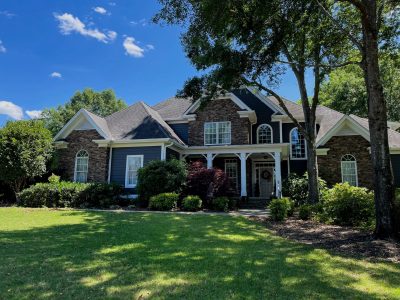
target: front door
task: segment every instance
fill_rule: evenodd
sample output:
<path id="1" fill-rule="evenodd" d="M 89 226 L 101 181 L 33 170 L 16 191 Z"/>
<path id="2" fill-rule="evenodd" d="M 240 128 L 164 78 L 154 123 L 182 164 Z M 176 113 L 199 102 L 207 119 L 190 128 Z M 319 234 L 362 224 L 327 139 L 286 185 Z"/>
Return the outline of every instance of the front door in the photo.
<path id="1" fill-rule="evenodd" d="M 273 193 L 274 189 L 274 169 L 271 163 L 265 163 L 259 162 L 254 165 L 255 171 L 253 174 L 255 175 L 254 182 L 254 196 L 262 198 L 269 199 Z"/>

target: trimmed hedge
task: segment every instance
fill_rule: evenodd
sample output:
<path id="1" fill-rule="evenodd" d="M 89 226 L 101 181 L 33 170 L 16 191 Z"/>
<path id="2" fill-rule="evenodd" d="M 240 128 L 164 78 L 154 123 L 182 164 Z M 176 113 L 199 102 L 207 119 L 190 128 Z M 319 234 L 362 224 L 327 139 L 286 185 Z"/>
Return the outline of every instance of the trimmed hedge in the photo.
<path id="1" fill-rule="evenodd" d="M 196 211 L 200 210 L 202 205 L 202 201 L 200 197 L 198 196 L 188 195 L 190 196 L 185 197 L 182 202 L 182 209 L 186 211 Z"/>
<path id="2" fill-rule="evenodd" d="M 149 203 L 149 208 L 153 210 L 167 211 L 177 207 L 177 203 L 179 198 L 179 195 L 175 193 L 161 193 L 161 194 L 154 196 L 151 197 Z"/>
<path id="3" fill-rule="evenodd" d="M 279 199 L 273 199 L 270 203 L 268 207 L 269 207 L 272 219 L 276 221 L 282 221 L 288 217 L 289 216 L 293 214 L 294 206 L 294 202 L 288 198 L 283 198 Z"/>
<path id="4" fill-rule="evenodd" d="M 219 197 L 212 199 L 212 208 L 217 211 L 223 211 L 227 212 L 229 211 L 229 207 L 230 201 L 228 197 Z"/>
<path id="5" fill-rule="evenodd" d="M 328 222 L 340 225 L 371 227 L 375 220 L 375 215 L 374 194 L 366 189 L 358 187 L 351 186 L 347 183 L 342 183 L 340 184 L 336 184 L 333 188 L 326 191 L 323 198 L 323 214 L 325 214 Z"/>
<path id="6" fill-rule="evenodd" d="M 65 207 L 80 208 L 87 208 L 92 207 L 103 208 L 107 208 L 111 205 L 118 205 L 120 200 L 119 197 L 123 192 L 123 188 L 117 184 L 94 183 L 57 182 L 53 180 L 53 183 L 38 183 L 22 191 L 19 195 L 19 205 L 27 207 L 57 207 L 61 208 Z"/>
<path id="7" fill-rule="evenodd" d="M 282 192 L 284 196 L 288 197 L 294 201 L 296 206 L 299 206 L 303 204 L 306 204 L 308 196 L 308 177 L 307 172 L 302 176 L 300 176 L 295 173 L 291 173 L 283 182 L 282 187 Z M 326 183 L 322 178 L 318 178 L 319 187 L 320 191 L 320 195 L 321 197 L 324 190 L 326 188 Z"/>

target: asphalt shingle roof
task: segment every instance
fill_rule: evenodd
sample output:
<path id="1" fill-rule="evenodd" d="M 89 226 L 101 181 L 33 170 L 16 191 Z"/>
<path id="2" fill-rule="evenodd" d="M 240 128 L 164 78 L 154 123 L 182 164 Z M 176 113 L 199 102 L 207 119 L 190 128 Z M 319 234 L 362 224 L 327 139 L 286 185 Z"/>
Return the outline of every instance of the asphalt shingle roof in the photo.
<path id="1" fill-rule="evenodd" d="M 185 111 L 192 105 L 192 101 L 190 99 L 184 98 L 170 97 L 172 98 L 170 98 L 155 105 L 152 108 L 159 113 L 160 116 L 165 120 L 171 120 L 180 119 Z"/>

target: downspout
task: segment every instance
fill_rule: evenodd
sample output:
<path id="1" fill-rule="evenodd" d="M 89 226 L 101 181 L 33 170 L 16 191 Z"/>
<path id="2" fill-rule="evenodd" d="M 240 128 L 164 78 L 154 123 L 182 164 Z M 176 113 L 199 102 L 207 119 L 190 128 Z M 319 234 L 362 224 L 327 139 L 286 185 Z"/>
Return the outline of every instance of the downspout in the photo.
<path id="1" fill-rule="evenodd" d="M 161 160 L 165 160 L 167 159 L 166 154 L 167 148 L 173 145 L 174 144 L 173 142 L 169 142 L 171 143 L 167 145 L 163 144 L 162 149 Z"/>
<path id="2" fill-rule="evenodd" d="M 110 183 L 111 179 L 111 175 L 112 159 L 112 142 L 110 142 L 109 160 L 108 175 L 108 177 L 107 182 Z"/>

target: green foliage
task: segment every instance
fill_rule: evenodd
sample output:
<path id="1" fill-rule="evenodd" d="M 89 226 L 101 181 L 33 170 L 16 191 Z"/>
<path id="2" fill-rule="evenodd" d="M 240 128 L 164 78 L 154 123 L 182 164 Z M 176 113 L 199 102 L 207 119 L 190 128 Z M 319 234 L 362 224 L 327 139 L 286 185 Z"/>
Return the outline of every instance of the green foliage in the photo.
<path id="1" fill-rule="evenodd" d="M 190 196 L 185 197 L 182 202 L 182 206 L 183 210 L 188 211 L 196 211 L 200 210 L 202 205 L 202 201 L 200 197 L 198 196 L 188 195 Z"/>
<path id="2" fill-rule="evenodd" d="M 270 203 L 268 207 L 270 209 L 270 213 L 273 220 L 278 221 L 282 221 L 287 218 L 291 213 L 292 216 L 294 207 L 293 201 L 292 201 L 288 198 L 281 198 L 279 199 L 273 199 Z"/>
<path id="3" fill-rule="evenodd" d="M 361 117 L 368 117 L 367 98 L 367 94 L 362 69 L 355 65 L 350 65 L 345 67 L 334 70 L 329 75 L 329 80 L 323 83 L 321 87 L 321 104 L 346 114 L 354 114 Z M 381 77 L 384 90 L 385 99 L 387 103 L 388 119 L 394 121 L 400 121 L 400 55 L 392 56 L 382 54 L 380 57 L 380 65 Z"/>
<path id="4" fill-rule="evenodd" d="M 99 92 L 94 91 L 93 89 L 88 88 L 83 90 L 83 92 L 77 91 L 67 103 L 56 108 L 47 109 L 43 111 L 42 116 L 45 121 L 46 127 L 51 131 L 54 136 L 79 110 L 83 108 L 100 116 L 103 117 L 107 116 L 115 112 L 127 107 L 126 103 L 121 99 L 117 99 L 114 91 L 110 89 Z"/>
<path id="5" fill-rule="evenodd" d="M 299 207 L 299 218 L 303 220 L 309 220 L 311 218 L 313 210 L 313 206 L 309 204 L 304 204 Z"/>
<path id="6" fill-rule="evenodd" d="M 40 176 L 46 173 L 46 164 L 49 160 L 53 151 L 51 132 L 45 128 L 42 121 L 35 120 L 9 121 L 4 127 L 0 129 L 0 179 L 8 183 L 13 188 L 14 192 L 19 192 L 24 186 L 27 181 L 35 177 Z"/>
<path id="7" fill-rule="evenodd" d="M 217 197 L 213 199 L 212 200 L 212 208 L 217 211 L 225 211 L 225 212 L 229 211 L 229 207 L 230 201 L 228 197 L 220 196 L 222 197 Z"/>
<path id="8" fill-rule="evenodd" d="M 56 184 L 60 182 L 60 176 L 58 176 L 54 174 L 53 174 L 48 178 L 48 182 L 52 184 Z"/>
<path id="9" fill-rule="evenodd" d="M 138 182 L 137 191 L 141 200 L 148 201 L 153 196 L 163 193 L 180 193 L 184 186 L 187 175 L 186 164 L 181 161 L 173 159 L 173 160 L 164 161 L 156 160 L 150 162 L 138 171 Z"/>
<path id="10" fill-rule="evenodd" d="M 338 225 L 358 226 L 369 227 L 373 225 L 375 216 L 374 194 L 366 189 L 358 187 L 351 186 L 347 183 L 343 183 L 339 184 L 336 184 L 333 188 L 328 190 L 324 193 L 323 206 L 323 212 L 326 216 L 325 218 L 331 222 Z"/>
<path id="11" fill-rule="evenodd" d="M 177 207 L 177 203 L 179 199 L 179 195 L 175 193 L 162 193 L 158 195 L 156 195 L 151 197 L 149 203 L 149 208 L 153 210 L 166 211 L 173 209 Z"/>
<path id="12" fill-rule="evenodd" d="M 299 206 L 307 202 L 308 194 L 308 177 L 306 172 L 303 176 L 300 176 L 295 173 L 291 173 L 283 182 L 282 187 L 282 191 L 283 195 L 289 197 L 294 201 L 296 206 Z M 318 181 L 319 182 L 320 196 L 321 196 L 323 192 L 326 187 L 326 183 L 323 179 L 319 178 Z"/>
<path id="13" fill-rule="evenodd" d="M 88 207 L 107 208 L 111 205 L 116 205 L 120 203 L 119 196 L 123 193 L 123 189 L 121 186 L 113 184 L 97 183 L 86 183 L 64 182 L 55 182 L 53 183 L 38 183 L 22 191 L 19 195 L 19 205 L 27 207 L 62 207 L 84 208 Z"/>

